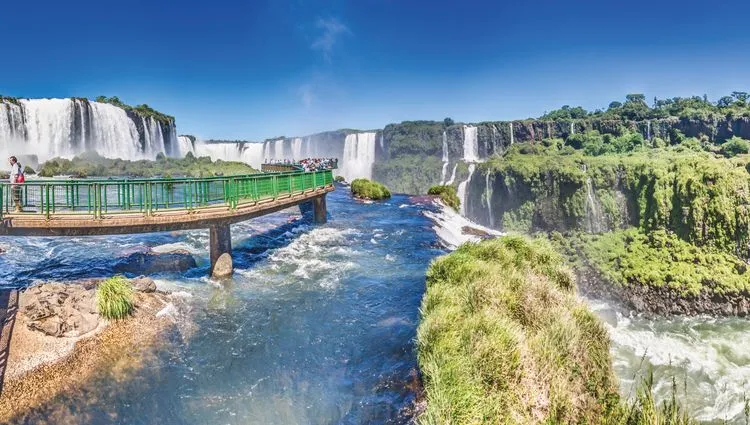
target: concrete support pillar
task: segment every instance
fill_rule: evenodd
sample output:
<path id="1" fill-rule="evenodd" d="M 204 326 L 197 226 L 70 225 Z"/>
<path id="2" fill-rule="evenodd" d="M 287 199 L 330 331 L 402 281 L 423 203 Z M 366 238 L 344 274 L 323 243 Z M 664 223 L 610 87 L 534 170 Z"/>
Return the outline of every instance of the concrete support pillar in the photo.
<path id="1" fill-rule="evenodd" d="M 231 254 L 232 250 L 231 243 L 231 236 L 230 225 L 225 225 L 210 226 L 210 264 L 211 262 L 210 273 L 212 277 L 227 277 L 231 276 L 232 270 Z M 227 265 L 226 259 L 221 262 L 223 263 L 217 270 L 216 267 L 217 263 L 224 253 L 229 256 Z M 220 275 L 215 275 L 215 271 Z"/>
<path id="2" fill-rule="evenodd" d="M 327 214 L 326 197 L 324 194 L 323 196 L 316 198 L 312 200 L 313 206 L 314 223 L 318 224 L 322 224 L 327 222 Z"/>

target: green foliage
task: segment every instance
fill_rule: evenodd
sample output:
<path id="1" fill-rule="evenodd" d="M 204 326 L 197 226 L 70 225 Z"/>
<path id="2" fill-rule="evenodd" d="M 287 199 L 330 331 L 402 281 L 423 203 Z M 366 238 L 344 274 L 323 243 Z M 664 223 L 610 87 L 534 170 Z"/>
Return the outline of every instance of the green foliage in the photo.
<path id="1" fill-rule="evenodd" d="M 449 127 L 455 124 L 454 120 L 448 117 L 443 120 L 443 124 L 445 127 Z"/>
<path id="2" fill-rule="evenodd" d="M 383 131 L 383 136 L 388 142 L 388 149 L 389 157 L 394 158 L 406 155 L 440 156 L 442 152 L 442 136 L 445 128 L 443 122 L 427 121 L 408 121 L 398 124 L 390 124 L 385 127 Z"/>
<path id="3" fill-rule="evenodd" d="M 376 162 L 373 167 L 373 178 L 383 183 L 397 193 L 425 194 L 430 187 L 441 180 L 441 174 L 443 165 L 439 157 L 432 156 L 428 157 L 416 155 L 405 155 L 382 162 Z"/>
<path id="4" fill-rule="evenodd" d="M 428 192 L 429 195 L 439 196 L 439 197 L 444 204 L 449 206 L 458 211 L 460 207 L 460 200 L 457 195 L 456 190 L 454 186 L 448 186 L 443 185 L 439 186 L 434 186 L 429 189 Z"/>
<path id="5" fill-rule="evenodd" d="M 31 167 L 29 166 L 25 166 L 23 170 L 23 174 L 26 175 L 32 175 L 36 174 L 35 170 Z"/>
<path id="6" fill-rule="evenodd" d="M 55 158 L 43 163 L 38 174 L 43 177 L 51 177 L 61 175 L 69 175 L 77 178 L 94 177 L 112 177 L 110 176 L 148 178 L 162 176 L 178 176 L 195 177 L 227 175 L 240 175 L 256 173 L 257 171 L 245 163 L 218 160 L 214 162 L 208 157 L 196 158 L 191 152 L 181 159 L 158 156 L 156 161 L 143 160 L 133 161 L 118 159 L 111 159 L 103 157 L 94 152 L 86 152 L 70 160 L 63 158 Z"/>
<path id="7" fill-rule="evenodd" d="M 334 181 L 340 183 L 344 183 L 346 181 L 344 177 L 339 175 L 337 176 L 335 176 Z"/>
<path id="8" fill-rule="evenodd" d="M 633 285 L 661 288 L 670 288 L 683 295 L 697 295 L 702 292 L 713 294 L 739 293 L 750 289 L 750 274 L 745 263 L 735 256 L 709 247 L 698 247 L 677 237 L 674 233 L 663 230 L 654 230 L 647 233 L 634 229 L 628 229 L 596 235 L 585 234 L 571 235 L 575 249 L 585 260 L 609 281 L 622 286 Z"/>
<path id="9" fill-rule="evenodd" d="M 122 319 L 128 316 L 132 313 L 134 308 L 133 293 L 133 289 L 128 280 L 121 276 L 115 276 L 104 281 L 97 286 L 96 293 L 97 309 L 101 316 L 111 320 L 117 320 Z"/>
<path id="10" fill-rule="evenodd" d="M 19 98 L 0 95 L 0 103 L 7 103 L 16 105 L 20 105 L 19 100 Z"/>
<path id="11" fill-rule="evenodd" d="M 422 424 L 536 423 L 599 423 L 618 408 L 618 396 L 611 366 L 608 335 L 603 325 L 575 296 L 573 278 L 562 265 L 561 259 L 545 242 L 517 237 L 505 237 L 476 244 L 465 244 L 456 251 L 433 262 L 427 273 L 427 288 L 420 311 L 421 319 L 417 334 L 418 360 L 423 375 L 427 399 L 426 410 L 420 418 Z"/>
<path id="12" fill-rule="evenodd" d="M 721 145 L 721 153 L 727 157 L 733 157 L 740 154 L 746 154 L 750 152 L 750 143 L 746 140 L 739 138 L 735 136 L 726 142 Z"/>
<path id="13" fill-rule="evenodd" d="M 175 120 L 173 116 L 170 116 L 157 111 L 145 104 L 133 106 L 128 105 L 123 102 L 116 96 L 111 97 L 99 96 L 94 100 L 97 102 L 104 103 L 108 103 L 121 108 L 127 111 L 133 112 L 147 118 L 153 118 L 158 121 L 167 124 L 174 124 Z"/>
<path id="14" fill-rule="evenodd" d="M 356 179 L 351 183 L 351 189 L 352 193 L 355 197 L 363 199 L 378 200 L 386 199 L 391 197 L 390 191 L 383 185 L 377 182 L 362 178 Z"/>

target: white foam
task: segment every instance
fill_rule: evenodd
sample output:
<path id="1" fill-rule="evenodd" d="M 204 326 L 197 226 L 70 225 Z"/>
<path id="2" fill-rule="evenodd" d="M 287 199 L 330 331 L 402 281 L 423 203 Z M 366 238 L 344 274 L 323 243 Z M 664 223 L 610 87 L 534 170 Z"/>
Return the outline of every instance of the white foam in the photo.
<path id="1" fill-rule="evenodd" d="M 433 228 L 437 235 L 446 247 L 452 250 L 466 242 L 475 242 L 481 240 L 480 236 L 464 233 L 462 229 L 468 227 L 479 230 L 491 236 L 500 236 L 504 234 L 494 229 L 490 229 L 475 223 L 462 216 L 453 209 L 445 205 L 439 200 L 434 201 L 440 208 L 440 212 L 423 211 L 424 215 L 431 219 L 435 224 Z"/>

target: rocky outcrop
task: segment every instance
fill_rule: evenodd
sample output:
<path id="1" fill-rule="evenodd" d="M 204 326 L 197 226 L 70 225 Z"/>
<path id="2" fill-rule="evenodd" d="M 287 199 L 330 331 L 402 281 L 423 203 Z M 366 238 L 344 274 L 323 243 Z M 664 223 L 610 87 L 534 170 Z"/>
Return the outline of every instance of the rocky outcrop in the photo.
<path id="1" fill-rule="evenodd" d="M 197 266 L 195 259 L 189 251 L 183 250 L 176 250 L 164 253 L 154 252 L 137 252 L 130 255 L 120 261 L 114 268 L 117 273 L 141 274 L 145 275 L 163 272 L 183 272 Z"/>
<path id="2" fill-rule="evenodd" d="M 212 273 L 212 277 L 215 279 L 225 279 L 231 277 L 233 273 L 233 264 L 232 260 L 231 255 L 227 253 L 223 253 L 218 259 L 215 264 Z"/>
<path id="3" fill-rule="evenodd" d="M 59 337 L 78 337 L 93 331 L 99 324 L 99 317 L 97 313 L 94 289 L 87 289 L 82 285 L 72 285 L 56 283 L 50 283 L 32 287 L 25 291 L 19 302 L 19 311 L 26 319 L 26 323 L 30 329 L 39 331 L 47 335 Z"/>

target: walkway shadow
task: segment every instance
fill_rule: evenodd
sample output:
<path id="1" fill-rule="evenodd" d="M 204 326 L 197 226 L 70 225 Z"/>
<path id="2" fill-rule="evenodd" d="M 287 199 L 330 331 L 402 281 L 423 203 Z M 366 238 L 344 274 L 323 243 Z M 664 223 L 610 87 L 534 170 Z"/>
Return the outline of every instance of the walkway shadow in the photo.
<path id="1" fill-rule="evenodd" d="M 7 368 L 9 355 L 10 344 L 18 307 L 18 303 L 19 291 L 15 289 L 4 289 L 0 291 L 0 324 L 2 327 L 0 330 L 0 396 L 2 396 L 5 379 L 5 372 Z"/>

